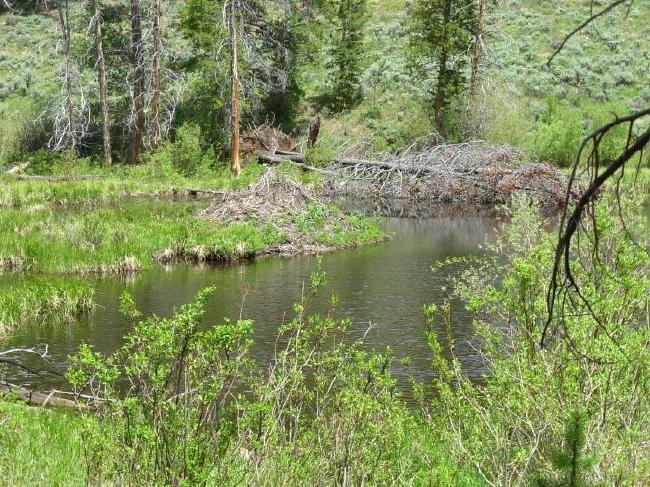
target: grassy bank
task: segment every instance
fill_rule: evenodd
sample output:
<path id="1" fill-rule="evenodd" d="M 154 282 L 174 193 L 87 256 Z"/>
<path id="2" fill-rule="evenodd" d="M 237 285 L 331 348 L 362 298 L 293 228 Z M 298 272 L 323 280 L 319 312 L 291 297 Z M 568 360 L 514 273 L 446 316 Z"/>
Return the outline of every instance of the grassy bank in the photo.
<path id="1" fill-rule="evenodd" d="M 55 210 L 45 206 L 27 211 L 20 209 L 6 209 L 0 213 L 0 266 L 4 271 L 24 271 L 34 273 L 117 275 L 148 269 L 157 262 L 169 263 L 178 260 L 203 261 L 229 261 L 252 257 L 267 249 L 290 241 L 283 228 L 287 224 L 296 222 L 279 219 L 260 226 L 254 219 L 223 226 L 197 217 L 198 210 L 205 205 L 155 200 L 133 200 L 116 206 L 86 208 L 81 211 Z M 314 205 L 296 216 L 301 236 L 308 240 L 333 246 L 347 246 L 375 241 L 382 236 L 375 221 L 353 216 L 347 216 L 330 207 Z M 325 232 L 325 223 L 331 218 L 336 220 L 331 232 Z"/>
<path id="2" fill-rule="evenodd" d="M 92 309 L 92 290 L 74 278 L 66 280 L 61 276 L 117 276 L 146 270 L 160 263 L 168 264 L 180 261 L 201 262 L 207 261 L 226 262 L 252 258 L 260 254 L 315 252 L 368 244 L 384 237 L 375 220 L 342 214 L 339 210 L 318 203 L 286 211 L 262 197 L 257 204 L 273 208 L 278 215 L 262 222 L 244 213 L 235 215 L 228 223 L 200 217 L 199 212 L 213 201 L 206 198 L 196 201 L 177 197 L 186 188 L 222 191 L 226 198 L 234 198 L 237 190 L 257 180 L 265 168 L 253 164 L 246 168 L 240 178 L 234 180 L 227 172 L 202 169 L 187 177 L 170 167 L 161 167 L 152 163 L 139 168 L 96 169 L 79 167 L 69 177 L 78 177 L 78 172 L 85 172 L 98 179 L 57 181 L 19 180 L 7 174 L 0 183 L 4 186 L 0 203 L 0 273 L 17 272 L 26 277 L 0 294 L 3 306 L 0 322 L 5 331 L 21 323 L 53 320 L 70 322 L 75 314 Z M 233 205 L 233 213 L 242 211 L 237 205 Z M 289 172 L 291 177 L 301 177 Z"/>
<path id="3" fill-rule="evenodd" d="M 0 208 L 38 207 L 42 205 L 83 205 L 114 204 L 126 198 L 137 197 L 161 197 L 186 196 L 189 189 L 210 190 L 233 189 L 243 188 L 256 180 L 264 170 L 261 166 L 253 164 L 244 169 L 239 178 L 234 179 L 226 168 L 217 169 L 204 167 L 190 176 L 186 176 L 168 165 L 154 162 L 141 166 L 119 166 L 108 168 L 90 165 L 87 160 L 76 160 L 67 167 L 59 165 L 47 168 L 47 175 L 56 181 L 40 180 L 22 180 L 10 175 L 0 175 Z M 27 170 L 41 175 L 40 167 L 36 166 Z"/>

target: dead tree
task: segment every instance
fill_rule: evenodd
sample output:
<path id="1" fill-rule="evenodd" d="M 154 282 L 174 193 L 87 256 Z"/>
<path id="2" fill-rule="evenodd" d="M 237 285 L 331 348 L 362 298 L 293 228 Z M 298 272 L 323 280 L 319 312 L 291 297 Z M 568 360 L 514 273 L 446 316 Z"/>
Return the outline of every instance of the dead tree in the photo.
<path id="1" fill-rule="evenodd" d="M 107 93 L 108 89 L 105 60 L 102 40 L 101 15 L 99 0 L 92 0 L 92 10 L 93 14 L 92 23 L 94 27 L 94 39 L 97 58 L 97 69 L 99 89 L 99 94 L 102 117 L 102 133 L 104 157 L 106 164 L 110 166 L 112 162 L 110 127 L 110 118 Z"/>
<path id="2" fill-rule="evenodd" d="M 469 136 L 476 128 L 477 114 L 476 99 L 477 95 L 479 70 L 482 54 L 485 14 L 486 4 L 486 0 L 477 0 L 478 6 L 478 14 L 475 34 L 474 38 L 473 53 L 471 63 L 471 71 L 469 87 L 467 122 L 467 131 Z"/>
<path id="3" fill-rule="evenodd" d="M 231 70 L 230 70 L 231 84 L 231 172 L 234 177 L 238 177 L 240 173 L 239 150 L 240 128 L 240 122 L 239 99 L 240 92 L 238 70 L 237 47 L 237 10 L 235 0 L 230 0 L 229 19 L 230 50 L 231 58 Z"/>
<path id="4" fill-rule="evenodd" d="M 71 51 L 71 32 L 69 16 L 69 2 L 66 0 L 63 4 L 59 6 L 59 18 L 62 35 L 62 39 L 65 62 L 63 74 L 64 99 L 63 106 L 63 115 L 55 117 L 55 133 L 51 147 L 55 150 L 66 149 L 74 149 L 75 145 L 75 127 L 73 97 L 73 63 Z"/>
<path id="5" fill-rule="evenodd" d="M 161 20 L 161 0 L 154 0 L 152 16 L 153 52 L 151 79 L 151 83 L 150 120 L 150 140 L 151 150 L 156 150 L 159 144 L 161 131 L 159 118 L 160 114 L 161 96 L 161 59 L 162 55 Z"/>
<path id="6" fill-rule="evenodd" d="M 132 81 L 132 94 L 133 98 L 132 109 L 132 121 L 126 158 L 127 164 L 136 164 L 139 159 L 145 125 L 144 102 L 144 93 L 145 71 L 143 60 L 143 47 L 142 24 L 141 0 L 131 0 L 131 24 L 132 46 L 132 60 L 133 64 Z"/>

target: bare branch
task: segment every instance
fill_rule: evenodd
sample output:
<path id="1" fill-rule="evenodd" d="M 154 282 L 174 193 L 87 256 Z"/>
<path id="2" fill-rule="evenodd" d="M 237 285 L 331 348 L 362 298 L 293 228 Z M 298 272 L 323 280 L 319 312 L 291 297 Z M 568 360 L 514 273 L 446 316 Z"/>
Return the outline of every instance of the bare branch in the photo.
<path id="1" fill-rule="evenodd" d="M 552 54 L 549 58 L 546 64 L 548 68 L 552 70 L 551 65 L 556 55 L 560 53 L 566 44 L 573 36 L 581 31 L 600 17 L 606 14 L 620 5 L 629 2 L 631 3 L 635 0 L 615 0 L 600 11 L 596 13 L 592 13 L 592 15 L 567 35 L 564 38 L 557 49 Z"/>
<path id="2" fill-rule="evenodd" d="M 580 299 L 587 307 L 595 319 L 589 302 L 581 293 L 570 268 L 571 260 L 571 241 L 579 230 L 585 211 L 589 205 L 593 203 L 599 191 L 605 183 L 624 170 L 627 163 L 634 159 L 637 154 L 641 154 L 644 149 L 650 142 L 650 128 L 634 139 L 630 138 L 625 150 L 599 174 L 597 166 L 600 161 L 598 151 L 598 145 L 603 136 L 618 126 L 629 124 L 628 136 L 632 136 L 632 125 L 639 120 L 650 115 L 650 108 L 648 108 L 612 122 L 600 128 L 584 139 L 575 161 L 569 183 L 568 192 L 573 191 L 575 184 L 577 170 L 585 150 L 593 143 L 589 159 L 595 167 L 593 177 L 589 186 L 580 196 L 570 215 L 566 207 L 561 222 L 549 289 L 547 295 L 547 303 L 548 317 L 542 332 L 540 345 L 544 345 L 549 329 L 554 318 L 556 299 L 561 291 L 574 290 Z"/>

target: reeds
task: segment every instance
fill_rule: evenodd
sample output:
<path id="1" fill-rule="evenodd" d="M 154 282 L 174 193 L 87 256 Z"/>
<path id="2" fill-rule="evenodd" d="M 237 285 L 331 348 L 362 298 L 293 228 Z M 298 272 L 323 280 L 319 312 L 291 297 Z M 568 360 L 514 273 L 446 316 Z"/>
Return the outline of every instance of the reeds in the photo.
<path id="1" fill-rule="evenodd" d="M 0 335 L 8 333 L 17 326 L 27 323 L 39 324 L 44 323 L 53 323 L 72 324 L 82 314 L 92 311 L 95 305 L 93 288 L 88 284 L 79 280 L 40 276 L 23 279 L 19 279 L 7 289 L 0 293 Z"/>

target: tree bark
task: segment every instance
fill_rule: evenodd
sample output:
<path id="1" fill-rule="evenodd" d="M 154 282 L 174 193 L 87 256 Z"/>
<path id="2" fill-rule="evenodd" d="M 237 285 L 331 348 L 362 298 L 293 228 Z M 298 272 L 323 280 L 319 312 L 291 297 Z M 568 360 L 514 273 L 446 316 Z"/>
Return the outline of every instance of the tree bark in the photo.
<path id="1" fill-rule="evenodd" d="M 103 43 L 101 25 L 101 16 L 99 0 L 93 0 L 93 15 L 95 39 L 95 45 L 97 53 L 97 64 L 100 102 L 102 115 L 103 133 L 103 147 L 105 163 L 110 166 L 112 162 L 110 127 L 110 117 L 107 96 L 107 83 L 106 68 L 103 47 Z"/>
<path id="2" fill-rule="evenodd" d="M 235 0 L 230 0 L 230 20 L 229 24 L 230 32 L 231 62 L 231 79 L 232 83 L 231 104 L 231 172 L 234 177 L 238 177 L 241 169 L 239 159 L 240 120 L 239 105 L 239 89 L 237 50 L 237 33 Z"/>
<path id="3" fill-rule="evenodd" d="M 156 150 L 159 144 L 160 134 L 160 125 L 159 116 L 161 97 L 161 67 L 162 45 L 160 26 L 161 10 L 161 0 L 154 0 L 153 9 L 152 32 L 153 30 L 153 57 L 151 78 L 152 78 L 151 120 L 151 125 L 150 142 L 152 150 Z"/>
<path id="4" fill-rule="evenodd" d="M 131 0 L 131 18 L 132 40 L 133 62 L 133 114 L 134 120 L 130 135 L 129 144 L 126 157 L 126 162 L 130 164 L 136 164 L 139 158 L 144 129 L 144 78 L 145 74 L 143 62 L 143 49 L 141 19 L 141 0 Z"/>
<path id="5" fill-rule="evenodd" d="M 446 104 L 448 80 L 447 77 L 448 45 L 443 45 L 438 59 L 439 63 L 436 92 L 434 102 L 434 124 L 437 131 L 442 134 L 444 127 L 444 109 Z M 447 32 L 451 18 L 452 0 L 445 0 L 444 8 L 443 29 Z"/>
<path id="6" fill-rule="evenodd" d="M 476 128 L 475 126 L 477 118 L 476 100 L 478 80 L 478 74 L 482 52 L 482 40 L 484 28 L 485 10 L 485 0 L 478 0 L 478 16 L 473 49 L 473 54 L 471 62 L 471 73 L 469 89 L 469 97 L 467 117 L 467 127 L 468 135 L 473 135 L 469 132 L 474 132 Z"/>

